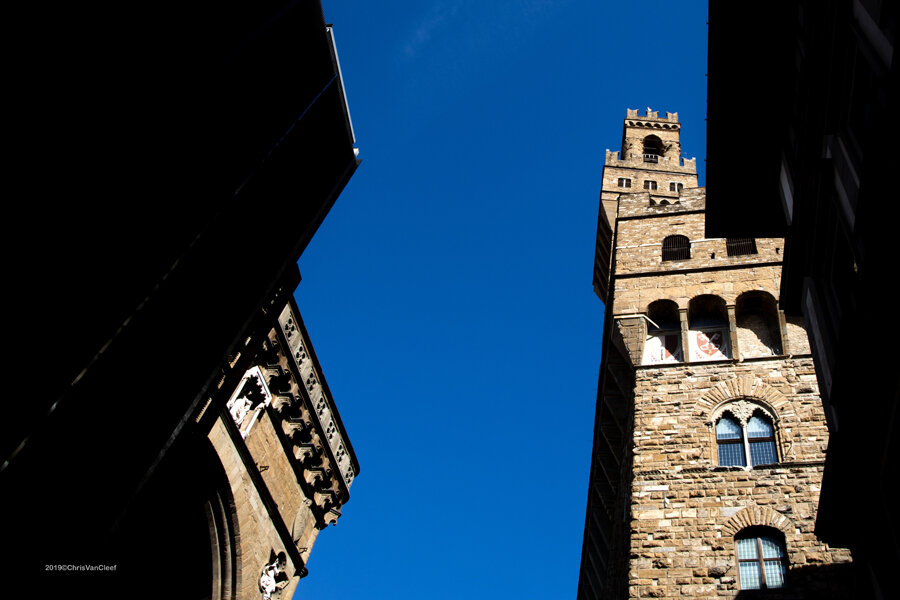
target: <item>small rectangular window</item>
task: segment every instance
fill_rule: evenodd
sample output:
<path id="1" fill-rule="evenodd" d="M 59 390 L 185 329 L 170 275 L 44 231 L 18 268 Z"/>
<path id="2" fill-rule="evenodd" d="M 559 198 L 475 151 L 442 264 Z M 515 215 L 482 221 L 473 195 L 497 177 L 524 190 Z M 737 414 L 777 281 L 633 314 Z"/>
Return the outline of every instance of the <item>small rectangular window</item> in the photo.
<path id="1" fill-rule="evenodd" d="M 683 185 L 682 183 L 670 182 L 669 187 L 669 191 L 676 192 L 681 192 L 683 189 Z"/>
<path id="2" fill-rule="evenodd" d="M 657 182 L 650 180 L 644 180 L 644 189 L 647 190 L 657 190 Z"/>
<path id="3" fill-rule="evenodd" d="M 726 243 L 727 255 L 730 256 L 757 254 L 757 249 L 755 241 L 755 238 L 727 238 Z"/>
<path id="4" fill-rule="evenodd" d="M 618 178 L 618 187 L 630 188 L 631 186 L 631 179 L 627 178 Z"/>

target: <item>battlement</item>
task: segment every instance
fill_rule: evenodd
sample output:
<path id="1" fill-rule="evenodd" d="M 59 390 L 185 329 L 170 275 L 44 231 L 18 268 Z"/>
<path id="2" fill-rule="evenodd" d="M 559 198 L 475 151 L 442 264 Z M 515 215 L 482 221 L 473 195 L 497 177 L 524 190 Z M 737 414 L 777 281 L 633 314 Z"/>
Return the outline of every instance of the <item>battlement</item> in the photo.
<path id="1" fill-rule="evenodd" d="M 626 109 L 626 120 L 633 119 L 639 119 L 662 122 L 674 123 L 678 123 L 678 113 L 666 112 L 666 116 L 663 118 L 658 117 L 658 111 L 653 111 L 648 107 L 645 113 L 641 114 L 638 109 Z"/>
<path id="2" fill-rule="evenodd" d="M 644 163 L 642 156 L 635 155 L 630 157 L 620 158 L 620 151 L 612 151 L 606 148 L 605 166 L 616 167 L 624 167 L 628 166 L 633 167 L 640 166 L 640 168 L 648 170 L 675 171 L 696 174 L 696 157 L 692 158 L 676 157 L 664 157 L 656 163 Z"/>

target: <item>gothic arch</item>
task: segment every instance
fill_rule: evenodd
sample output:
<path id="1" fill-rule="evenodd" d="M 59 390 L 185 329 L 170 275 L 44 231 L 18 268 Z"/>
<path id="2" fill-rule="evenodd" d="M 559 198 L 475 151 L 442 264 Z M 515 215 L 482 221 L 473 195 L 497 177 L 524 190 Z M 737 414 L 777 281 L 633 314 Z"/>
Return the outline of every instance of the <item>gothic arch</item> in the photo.
<path id="1" fill-rule="evenodd" d="M 782 514 L 770 508 L 756 505 L 751 505 L 740 510 L 725 522 L 722 528 L 722 535 L 733 538 L 739 531 L 752 526 L 767 526 L 779 530 L 788 540 L 792 537 L 796 527 L 790 519 Z"/>
<path id="2" fill-rule="evenodd" d="M 721 403 L 713 409 L 707 422 L 708 426 L 713 426 L 724 413 L 730 413 L 743 424 L 746 424 L 749 418 L 757 411 L 761 412 L 777 426 L 779 420 L 776 412 L 765 402 L 752 398 L 741 398 L 734 400 L 729 400 Z"/>
<path id="3" fill-rule="evenodd" d="M 707 426 L 709 438 L 704 454 L 710 465 L 718 464 L 715 457 L 717 451 L 716 422 L 726 412 L 730 413 L 744 425 L 752 414 L 758 411 L 764 414 L 770 420 L 773 427 L 777 455 L 781 461 L 793 459 L 793 449 L 786 444 L 783 433 L 785 421 L 794 417 L 794 409 L 792 403 L 780 392 L 760 379 L 749 376 L 744 376 L 721 382 L 707 392 L 695 405 L 695 416 Z"/>
<path id="4" fill-rule="evenodd" d="M 695 405 L 695 413 L 704 423 L 710 423 L 717 416 L 717 412 L 727 403 L 743 399 L 753 402 L 770 411 L 772 416 L 783 422 L 786 418 L 793 417 L 793 407 L 789 400 L 780 392 L 760 379 L 748 375 L 727 380 L 719 383 L 708 391 Z"/>

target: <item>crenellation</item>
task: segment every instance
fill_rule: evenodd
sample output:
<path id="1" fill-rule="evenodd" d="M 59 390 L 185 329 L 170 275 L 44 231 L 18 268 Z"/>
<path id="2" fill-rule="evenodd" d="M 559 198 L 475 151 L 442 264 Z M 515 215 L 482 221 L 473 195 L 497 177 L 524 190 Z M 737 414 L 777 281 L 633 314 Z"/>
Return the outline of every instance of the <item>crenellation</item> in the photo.
<path id="1" fill-rule="evenodd" d="M 601 580 L 583 568 L 579 598 L 731 598 L 754 585 L 736 556 L 738 540 L 762 535 L 782 550 L 785 586 L 776 597 L 799 599 L 821 582 L 815 572 L 802 570 L 810 565 L 849 566 L 850 552 L 826 546 L 814 537 L 816 505 L 821 485 L 828 432 L 804 323 L 784 316 L 778 304 L 781 281 L 783 239 L 729 239 L 705 237 L 705 189 L 696 185 L 696 159 L 681 160 L 677 113 L 666 113 L 665 121 L 653 110 L 644 114 L 628 109 L 621 153 L 607 151 L 600 199 L 611 218 L 609 279 L 603 287 L 614 292 L 605 302 L 613 324 L 603 342 L 609 346 L 601 373 L 596 444 L 611 453 L 617 447 L 601 416 L 621 396 L 628 398 L 627 432 L 617 479 L 606 472 L 608 489 L 622 491 L 602 508 L 607 515 L 627 515 L 627 522 L 587 519 L 586 539 L 595 535 L 611 541 L 608 550 L 592 564 L 606 564 Z M 844 569 L 829 584 L 839 591 L 847 582 Z M 585 545 L 585 562 L 601 550 Z M 656 182 L 656 189 L 644 189 L 643 180 Z M 589 499 L 588 514 L 598 508 Z M 600 594 L 585 595 L 588 586 Z"/>

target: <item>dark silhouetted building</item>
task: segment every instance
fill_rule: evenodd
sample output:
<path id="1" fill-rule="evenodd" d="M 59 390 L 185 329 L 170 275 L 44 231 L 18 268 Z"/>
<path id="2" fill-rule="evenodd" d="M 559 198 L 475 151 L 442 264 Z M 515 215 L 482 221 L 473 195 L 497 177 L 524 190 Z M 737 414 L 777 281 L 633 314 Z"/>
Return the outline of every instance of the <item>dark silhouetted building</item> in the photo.
<path id="1" fill-rule="evenodd" d="M 11 267 L 8 352 L 18 382 L 3 420 L 0 490 L 6 510 L 1 535 L 13 558 L 5 563 L 7 579 L 31 587 L 34 594 L 54 593 L 157 597 L 244 598 L 296 584 L 317 531 L 336 520 L 359 468 L 291 294 L 300 280 L 296 262 L 357 167 L 358 159 L 332 32 L 319 2 L 52 3 L 20 9 L 10 20 L 14 53 L 7 87 L 12 151 L 8 165 L 6 263 Z"/>
<path id="2" fill-rule="evenodd" d="M 709 3 L 707 236 L 785 236 L 784 266 L 779 305 L 788 316 L 804 318 L 807 326 L 830 436 L 816 528 L 817 535 L 830 545 L 850 548 L 858 571 L 855 598 L 893 598 L 893 570 L 900 559 L 900 528 L 893 491 L 898 461 L 900 372 L 890 364 L 893 309 L 891 301 L 896 277 L 896 225 L 900 220 L 895 178 L 900 171 L 893 141 L 898 139 L 897 59 L 895 54 L 898 3 L 878 0 L 791 1 L 742 4 Z M 758 162 L 752 170 L 747 169 L 746 156 Z"/>

